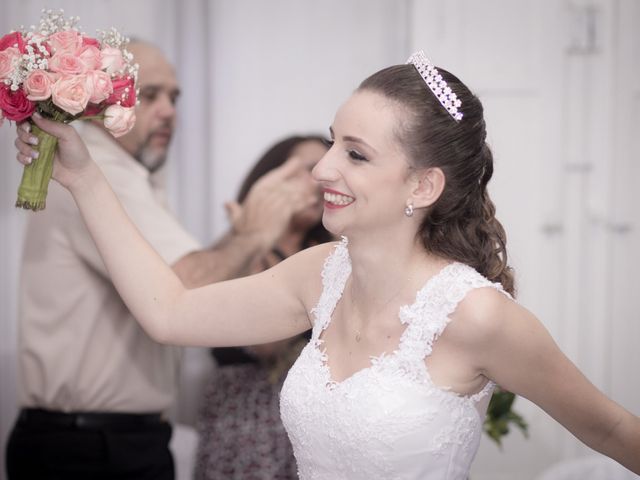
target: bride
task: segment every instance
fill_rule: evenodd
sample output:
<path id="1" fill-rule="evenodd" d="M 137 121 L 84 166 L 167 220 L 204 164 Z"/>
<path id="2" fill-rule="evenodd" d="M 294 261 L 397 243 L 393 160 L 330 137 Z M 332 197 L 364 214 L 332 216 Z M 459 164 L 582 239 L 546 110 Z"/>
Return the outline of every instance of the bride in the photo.
<path id="1" fill-rule="evenodd" d="M 312 172 L 324 191 L 324 226 L 343 241 L 310 248 L 257 275 L 189 290 L 137 232 L 73 128 L 34 115 L 35 124 L 60 139 L 53 177 L 72 193 L 121 296 L 147 332 L 159 342 L 180 345 L 217 346 L 251 345 L 285 339 L 312 328 L 312 337 L 288 375 L 281 394 L 281 415 L 293 444 L 301 479 L 466 479 L 479 442 L 483 416 L 495 383 L 536 403 L 589 446 L 640 474 L 640 419 L 613 402 L 592 385 L 562 353 L 537 318 L 513 300 L 514 280 L 506 261 L 505 236 L 486 188 L 494 170 L 480 101 L 454 75 L 435 67 L 419 52 L 405 65 L 389 67 L 367 78 L 338 111 L 331 127 L 331 148 Z M 33 149 L 27 123 L 18 127 L 18 160 L 28 164 Z"/>

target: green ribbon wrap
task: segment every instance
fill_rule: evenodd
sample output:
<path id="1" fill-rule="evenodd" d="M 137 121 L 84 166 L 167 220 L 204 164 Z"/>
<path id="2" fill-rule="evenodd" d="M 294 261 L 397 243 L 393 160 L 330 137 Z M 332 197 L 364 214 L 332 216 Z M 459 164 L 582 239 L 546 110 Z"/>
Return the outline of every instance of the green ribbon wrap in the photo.
<path id="1" fill-rule="evenodd" d="M 53 161 L 58 141 L 57 138 L 45 132 L 35 125 L 31 123 L 31 133 L 38 138 L 38 158 L 33 159 L 32 163 L 24 167 L 22 178 L 18 191 L 18 197 L 16 203 L 16 207 L 36 211 L 45 209 L 49 182 L 52 175 L 53 167 Z"/>
<path id="2" fill-rule="evenodd" d="M 18 196 L 15 207 L 36 211 L 45 209 L 49 182 L 51 178 L 53 169 L 53 161 L 58 143 L 57 138 L 43 131 L 30 120 L 31 134 L 38 138 L 37 149 L 40 155 L 30 163 L 24 167 L 22 179 L 18 189 Z M 49 100 L 38 105 L 38 111 L 45 117 L 55 121 L 69 123 L 82 115 L 72 115 L 59 109 Z"/>

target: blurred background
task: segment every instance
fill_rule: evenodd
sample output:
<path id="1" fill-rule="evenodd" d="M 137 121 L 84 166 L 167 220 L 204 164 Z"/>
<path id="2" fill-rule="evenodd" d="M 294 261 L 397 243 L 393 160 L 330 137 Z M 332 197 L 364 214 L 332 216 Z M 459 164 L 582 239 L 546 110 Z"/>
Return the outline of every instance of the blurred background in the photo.
<path id="1" fill-rule="evenodd" d="M 66 14 L 78 16 L 86 34 L 113 26 L 122 32 L 159 44 L 176 66 L 183 90 L 179 105 L 178 129 L 166 173 L 172 204 L 179 220 L 206 245 L 227 228 L 223 202 L 234 198 L 244 174 L 268 144 L 291 133 L 327 132 L 335 111 L 364 77 L 383 67 L 404 62 L 411 52 L 422 48 L 434 62 L 458 75 L 484 102 L 496 173 L 490 187 L 499 217 L 507 229 L 512 266 L 516 268 L 520 301 L 541 319 L 562 348 L 594 384 L 635 414 L 640 416 L 640 295 L 635 287 L 640 266 L 640 121 L 640 3 L 636 0 L 393 0 L 57 0 L 4 0 L 0 20 L 0 34 L 39 22 L 41 8 L 64 9 Z M 13 128 L 6 121 L 0 132 L 0 461 L 4 467 L 5 439 L 17 412 L 16 395 L 17 282 L 24 220 L 33 213 L 13 208 L 22 167 L 15 161 Z M 520 397 L 514 406 L 529 424 L 529 439 L 513 430 L 500 450 L 485 437 L 472 472 L 473 480 L 534 479 L 555 462 L 589 455 L 588 450 L 538 408 Z M 174 414 L 183 423 L 193 422 L 203 377 L 213 374 L 207 353 L 192 349 L 186 355 L 181 398 Z"/>

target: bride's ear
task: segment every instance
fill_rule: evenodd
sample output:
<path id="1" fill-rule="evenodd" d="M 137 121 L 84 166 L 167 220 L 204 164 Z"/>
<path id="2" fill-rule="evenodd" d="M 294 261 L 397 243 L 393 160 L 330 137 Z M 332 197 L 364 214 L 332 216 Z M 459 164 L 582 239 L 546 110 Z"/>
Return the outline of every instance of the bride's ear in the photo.
<path id="1" fill-rule="evenodd" d="M 444 173 L 439 167 L 432 167 L 416 172 L 415 186 L 411 194 L 411 202 L 415 208 L 424 208 L 429 207 L 435 203 L 443 192 L 446 182 Z"/>

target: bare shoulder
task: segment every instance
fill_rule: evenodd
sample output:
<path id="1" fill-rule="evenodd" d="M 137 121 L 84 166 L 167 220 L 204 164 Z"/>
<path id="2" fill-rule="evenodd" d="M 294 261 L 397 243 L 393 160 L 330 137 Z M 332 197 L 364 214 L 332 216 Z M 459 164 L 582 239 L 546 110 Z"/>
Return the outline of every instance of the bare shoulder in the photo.
<path id="1" fill-rule="evenodd" d="M 468 347 L 483 349 L 505 335 L 509 336 L 522 334 L 541 325 L 537 319 L 525 308 L 496 288 L 490 287 L 482 287 L 470 291 L 460 302 L 451 317 L 452 322 L 448 328 L 458 341 L 463 342 Z"/>
<path id="2" fill-rule="evenodd" d="M 325 261 L 339 244 L 339 242 L 328 242 L 307 248 L 289 257 L 279 265 L 286 265 L 286 268 L 299 273 L 304 269 L 307 274 L 316 269 L 319 275 L 325 262 Z"/>
<path id="3" fill-rule="evenodd" d="M 560 360 L 563 356 L 549 333 L 540 320 L 528 310 L 496 289 L 483 287 L 472 291 L 467 294 L 451 317 L 451 323 L 447 330 L 449 337 L 468 357 L 470 362 L 483 374 L 509 390 L 535 400 L 537 389 L 535 382 L 523 381 L 523 379 L 531 379 L 531 366 L 536 365 L 540 372 L 546 369 L 548 378 L 552 376 L 550 364 L 559 365 L 563 364 Z"/>
<path id="4" fill-rule="evenodd" d="M 329 242 L 305 249 L 289 257 L 271 269 L 264 272 L 264 274 L 281 275 L 286 278 L 287 283 L 293 288 L 308 310 L 314 307 L 322 291 L 322 271 L 327 259 L 335 249 L 339 242 Z"/>

